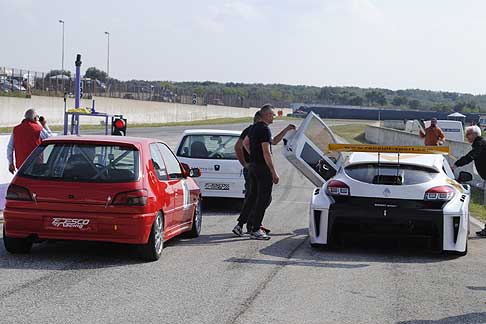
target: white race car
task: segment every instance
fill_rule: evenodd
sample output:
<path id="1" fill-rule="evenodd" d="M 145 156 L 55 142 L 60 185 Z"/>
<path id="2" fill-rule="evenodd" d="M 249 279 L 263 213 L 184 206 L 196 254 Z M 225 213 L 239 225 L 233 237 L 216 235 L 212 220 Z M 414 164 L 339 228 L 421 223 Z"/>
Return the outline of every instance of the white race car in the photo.
<path id="1" fill-rule="evenodd" d="M 188 164 L 192 168 L 199 168 L 201 171 L 201 176 L 195 179 L 201 190 L 202 197 L 223 197 L 244 199 L 244 179 L 242 166 L 237 159 L 234 149 L 234 146 L 242 132 L 228 130 L 196 129 L 185 131 L 177 148 L 176 154 L 180 162 Z"/>
<path id="2" fill-rule="evenodd" d="M 465 172 L 461 172 L 457 181 L 447 159 L 442 153 L 449 150 L 443 147 L 413 147 L 337 144 L 337 138 L 317 115 L 310 113 L 303 122 L 298 130 L 284 140 L 284 156 L 317 187 L 312 193 L 309 223 L 309 233 L 311 245 L 315 247 L 330 245 L 338 241 L 342 233 L 380 234 L 394 237 L 411 236 L 430 239 L 434 250 L 445 251 L 463 255 L 467 254 L 467 244 L 469 228 L 469 214 L 470 186 L 462 183 L 472 180 L 472 174 Z"/>

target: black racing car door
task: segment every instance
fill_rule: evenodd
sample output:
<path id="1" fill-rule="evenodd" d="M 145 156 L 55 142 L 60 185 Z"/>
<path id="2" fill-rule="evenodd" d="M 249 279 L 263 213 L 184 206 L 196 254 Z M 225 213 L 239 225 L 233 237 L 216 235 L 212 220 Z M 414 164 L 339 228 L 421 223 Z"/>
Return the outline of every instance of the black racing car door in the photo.
<path id="1" fill-rule="evenodd" d="M 307 178 L 315 185 L 320 187 L 328 180 L 336 174 L 342 161 L 342 155 L 338 152 L 332 152 L 328 150 L 328 145 L 332 143 L 338 143 L 338 139 L 317 114 L 310 112 L 296 131 L 286 136 L 284 140 L 284 144 L 283 153 L 287 160 L 293 165 Z"/>

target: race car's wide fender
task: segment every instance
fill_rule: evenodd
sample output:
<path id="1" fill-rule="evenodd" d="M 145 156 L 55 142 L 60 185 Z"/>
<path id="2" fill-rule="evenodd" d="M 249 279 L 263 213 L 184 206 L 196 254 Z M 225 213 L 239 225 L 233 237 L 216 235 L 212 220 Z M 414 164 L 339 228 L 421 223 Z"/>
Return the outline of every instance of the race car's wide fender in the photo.
<path id="1" fill-rule="evenodd" d="M 467 247 L 467 242 L 469 231 L 469 201 L 470 197 L 467 192 L 458 195 L 444 207 L 443 212 L 444 212 L 443 231 L 443 251 L 450 251 L 465 252 Z M 459 223 L 457 224 L 457 219 L 459 219 Z M 453 222 L 455 218 L 456 222 Z"/>
<path id="2" fill-rule="evenodd" d="M 323 245 L 328 243 L 328 214 L 330 206 L 334 202 L 332 198 L 327 195 L 324 188 L 316 188 L 313 192 L 310 209 L 309 218 L 309 236 L 311 244 L 323 244 Z"/>

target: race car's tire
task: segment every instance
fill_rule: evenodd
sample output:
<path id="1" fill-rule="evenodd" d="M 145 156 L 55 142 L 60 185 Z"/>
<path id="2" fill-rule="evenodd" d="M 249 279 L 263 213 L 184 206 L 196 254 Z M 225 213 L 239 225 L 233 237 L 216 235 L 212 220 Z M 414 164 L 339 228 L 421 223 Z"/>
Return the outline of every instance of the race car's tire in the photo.
<path id="1" fill-rule="evenodd" d="M 28 238 L 14 238 L 6 236 L 5 230 L 5 226 L 4 224 L 3 231 L 3 238 L 5 249 L 9 252 L 15 254 L 22 254 L 29 253 L 32 247 L 33 241 Z"/>
<path id="2" fill-rule="evenodd" d="M 201 199 L 199 199 L 196 205 L 193 217 L 191 230 L 187 233 L 187 236 L 191 238 L 195 238 L 199 236 L 201 231 L 202 223 L 202 216 Z"/>
<path id="3" fill-rule="evenodd" d="M 328 246 L 327 244 L 311 243 L 310 242 L 311 247 L 315 249 L 322 249 L 327 247 Z"/>
<path id="4" fill-rule="evenodd" d="M 148 241 L 147 243 L 139 246 L 142 258 L 148 261 L 157 261 L 160 257 L 162 253 L 164 242 L 164 219 L 163 214 L 159 211 L 156 215 L 151 230 Z"/>
<path id="5" fill-rule="evenodd" d="M 445 251 L 446 255 L 457 256 L 463 256 L 467 255 L 468 251 L 468 242 L 466 242 L 466 247 L 464 252 L 454 251 Z"/>

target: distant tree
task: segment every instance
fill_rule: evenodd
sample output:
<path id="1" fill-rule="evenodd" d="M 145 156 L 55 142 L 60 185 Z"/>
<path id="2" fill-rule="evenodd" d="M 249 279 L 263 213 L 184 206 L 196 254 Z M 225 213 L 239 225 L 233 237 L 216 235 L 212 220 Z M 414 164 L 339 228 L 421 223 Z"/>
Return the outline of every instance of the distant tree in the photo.
<path id="1" fill-rule="evenodd" d="M 454 105 L 453 110 L 456 112 L 462 112 L 466 106 L 466 103 L 462 102 L 459 102 Z"/>
<path id="2" fill-rule="evenodd" d="M 84 77 L 85 78 L 95 79 L 98 80 L 102 81 L 106 81 L 107 77 L 108 77 L 107 73 L 95 67 L 89 67 L 86 71 Z"/>
<path id="3" fill-rule="evenodd" d="M 385 96 L 382 92 L 374 90 L 369 92 L 368 91 L 365 95 L 366 100 L 367 98 L 367 103 L 370 105 L 377 104 L 383 106 L 387 104 L 387 100 Z"/>
<path id="4" fill-rule="evenodd" d="M 358 96 L 355 96 L 348 100 L 348 104 L 350 105 L 357 106 L 362 106 L 364 102 L 364 99 L 362 97 Z"/>
<path id="5" fill-rule="evenodd" d="M 408 101 L 408 106 L 412 109 L 418 109 L 420 106 L 420 101 L 415 99 Z"/>
<path id="6" fill-rule="evenodd" d="M 409 104 L 408 103 L 408 99 L 406 97 L 402 96 L 398 96 L 394 97 L 391 103 L 395 106 L 400 106 Z"/>
<path id="7" fill-rule="evenodd" d="M 71 77 L 71 72 L 69 71 L 63 70 L 65 71 L 59 70 L 50 70 L 45 76 L 45 78 L 49 78 L 49 77 L 61 75 L 65 75 L 69 77 Z"/>

